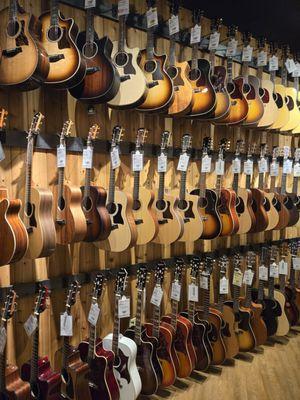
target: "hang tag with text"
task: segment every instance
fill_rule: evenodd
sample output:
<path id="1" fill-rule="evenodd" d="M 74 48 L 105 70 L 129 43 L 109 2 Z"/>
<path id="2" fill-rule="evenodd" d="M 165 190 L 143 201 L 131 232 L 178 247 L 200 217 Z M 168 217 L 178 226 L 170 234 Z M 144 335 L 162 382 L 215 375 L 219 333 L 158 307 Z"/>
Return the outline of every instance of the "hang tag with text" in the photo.
<path id="1" fill-rule="evenodd" d="M 292 58 L 288 58 L 285 63 L 286 68 L 288 72 L 289 73 L 291 74 L 292 73 L 297 69 L 296 65 L 293 59 Z"/>
<path id="2" fill-rule="evenodd" d="M 137 152 L 132 153 L 132 171 L 134 172 L 138 172 L 142 171 L 144 166 L 143 163 L 143 159 L 144 153 L 139 151 L 135 151 Z"/>
<path id="3" fill-rule="evenodd" d="M 228 294 L 228 279 L 225 277 L 224 277 L 220 279 L 219 289 L 219 293 L 222 294 Z"/>
<path id="4" fill-rule="evenodd" d="M 38 323 L 37 319 L 35 315 L 31 314 L 27 320 L 24 324 L 24 328 L 28 337 L 31 337 L 33 333 L 34 333 L 37 328 L 37 323 Z"/>
<path id="5" fill-rule="evenodd" d="M 1 356 L 4 352 L 5 346 L 6 346 L 7 336 L 6 328 L 4 326 L 0 328 L 0 354 Z"/>
<path id="6" fill-rule="evenodd" d="M 244 162 L 244 173 L 247 175 L 252 175 L 253 173 L 253 161 L 249 159 L 248 160 Z"/>
<path id="7" fill-rule="evenodd" d="M 242 286 L 243 278 L 243 274 L 241 270 L 235 270 L 233 276 L 233 285 L 240 287 Z"/>
<path id="8" fill-rule="evenodd" d="M 293 77 L 300 77 L 300 63 L 296 62 L 295 65 L 296 65 L 296 69 L 293 71 L 292 76 Z"/>
<path id="9" fill-rule="evenodd" d="M 288 266 L 287 262 L 286 262 L 283 260 L 282 259 L 279 263 L 278 267 L 279 271 L 279 274 L 282 275 L 288 275 Z"/>
<path id="10" fill-rule="evenodd" d="M 224 175 L 225 171 L 225 164 L 224 160 L 219 159 L 219 160 L 216 161 L 215 167 L 215 171 L 216 175 Z"/>
<path id="11" fill-rule="evenodd" d="M 158 156 L 158 173 L 163 172 L 167 172 L 167 157 L 166 155 L 162 153 L 162 154 Z"/>
<path id="12" fill-rule="evenodd" d="M 199 293 L 198 286 L 193 283 L 189 285 L 188 292 L 188 301 L 198 302 L 199 298 Z"/>
<path id="13" fill-rule="evenodd" d="M 120 158 L 119 152 L 119 148 L 117 147 L 113 147 L 110 153 L 111 159 L 111 163 L 112 169 L 115 169 L 119 167 L 121 163 Z"/>
<path id="14" fill-rule="evenodd" d="M 88 322 L 92 325 L 96 327 L 100 312 L 100 309 L 97 303 L 93 303 L 91 306 L 88 317 Z"/>
<path id="15" fill-rule="evenodd" d="M 292 173 L 293 165 L 293 161 L 289 159 L 285 159 L 287 160 L 284 160 L 283 165 L 283 173 L 286 174 L 290 174 Z"/>
<path id="16" fill-rule="evenodd" d="M 202 158 L 201 167 L 201 172 L 204 173 L 210 173 L 211 171 L 212 158 L 210 156 L 206 155 Z"/>
<path id="17" fill-rule="evenodd" d="M 242 57 L 242 61 L 245 62 L 250 62 L 252 61 L 253 47 L 249 45 L 247 45 L 247 46 L 243 48 Z"/>
<path id="18" fill-rule="evenodd" d="M 272 176 L 277 177 L 279 174 L 279 163 L 275 161 L 270 164 L 270 174 L 271 178 Z"/>
<path id="19" fill-rule="evenodd" d="M 251 286 L 253 281 L 254 273 L 252 270 L 248 269 L 247 269 L 244 274 L 243 281 L 243 283 L 247 285 L 247 286 Z"/>
<path id="20" fill-rule="evenodd" d="M 296 270 L 300 270 L 300 257 L 293 257 L 292 259 L 293 269 Z"/>
<path id="21" fill-rule="evenodd" d="M 258 162 L 259 173 L 267 173 L 268 171 L 268 160 L 265 158 L 260 158 Z"/>
<path id="22" fill-rule="evenodd" d="M 170 36 L 175 34 L 179 32 L 179 20 L 178 15 L 172 15 L 170 19 L 168 20 L 169 30 L 169 34 Z"/>
<path id="23" fill-rule="evenodd" d="M 173 282 L 172 284 L 171 295 L 171 299 L 172 299 L 176 301 L 180 301 L 181 287 L 181 285 L 177 282 Z"/>
<path id="24" fill-rule="evenodd" d="M 266 265 L 261 265 L 259 268 L 259 280 L 266 281 L 268 281 L 268 268 L 264 266 Z"/>
<path id="25" fill-rule="evenodd" d="M 188 154 L 184 153 L 182 155 L 181 153 L 179 160 L 177 168 L 178 171 L 181 171 L 186 172 L 188 167 L 189 159 L 190 158 Z"/>
<path id="26" fill-rule="evenodd" d="M 269 276 L 274 278 L 278 278 L 279 276 L 278 266 L 275 262 L 270 265 L 270 267 Z"/>
<path id="27" fill-rule="evenodd" d="M 238 43 L 236 39 L 232 38 L 231 38 L 228 43 L 226 51 L 226 57 L 234 57 L 236 54 L 237 47 L 237 43 Z"/>
<path id="28" fill-rule="evenodd" d="M 293 173 L 294 177 L 300 177 L 300 164 L 298 161 L 296 164 L 295 162 L 293 169 Z"/>
<path id="29" fill-rule="evenodd" d="M 278 57 L 274 55 L 273 56 L 269 58 L 269 69 L 270 73 L 272 71 L 277 71 L 279 67 L 278 64 Z"/>
<path id="30" fill-rule="evenodd" d="M 232 172 L 235 174 L 240 174 L 241 172 L 241 159 L 237 157 L 234 160 L 233 158 L 232 165 Z"/>
<path id="31" fill-rule="evenodd" d="M 158 307 L 160 307 L 163 296 L 163 291 L 161 287 L 160 286 L 156 286 L 153 291 L 151 298 L 150 303 Z"/>
<path id="32" fill-rule="evenodd" d="M 122 296 L 122 297 L 118 302 L 118 315 L 120 319 L 122 318 L 126 318 L 130 317 L 130 298 L 125 297 L 127 296 Z"/>
<path id="33" fill-rule="evenodd" d="M 267 52 L 263 50 L 259 51 L 257 58 L 257 67 L 262 67 L 267 65 Z"/>
<path id="34" fill-rule="evenodd" d="M 82 168 L 87 169 L 92 169 L 93 157 L 93 149 L 90 147 L 86 147 L 88 148 L 83 149 L 83 155 L 82 164 Z"/>
<path id="35" fill-rule="evenodd" d="M 220 38 L 220 34 L 219 32 L 215 32 L 210 35 L 209 43 L 209 47 L 207 48 L 211 51 L 214 51 L 218 49 Z"/>
<path id="36" fill-rule="evenodd" d="M 200 288 L 203 289 L 207 290 L 208 288 L 208 279 L 210 279 L 206 276 L 202 275 L 200 277 Z"/>
<path id="37" fill-rule="evenodd" d="M 96 7 L 96 0 L 85 0 L 85 9 L 92 8 Z"/>
<path id="38" fill-rule="evenodd" d="M 128 15 L 129 13 L 129 0 L 119 0 L 118 3 L 118 15 L 119 17 L 124 15 Z"/>
<path id="39" fill-rule="evenodd" d="M 147 28 L 151 28 L 157 26 L 158 24 L 158 19 L 157 8 L 155 7 L 151 7 L 153 8 L 148 9 L 146 13 L 147 24 Z"/>
<path id="40" fill-rule="evenodd" d="M 73 319 L 71 315 L 69 315 L 65 312 L 60 315 L 60 335 L 63 336 L 69 337 L 73 336 Z"/>
<path id="41" fill-rule="evenodd" d="M 200 43 L 201 39 L 201 26 L 196 24 L 195 26 L 191 28 L 190 43 L 191 44 L 193 44 Z"/>
<path id="42" fill-rule="evenodd" d="M 66 146 L 62 145 L 61 145 L 57 147 L 57 167 L 60 168 L 64 168 L 66 165 Z"/>

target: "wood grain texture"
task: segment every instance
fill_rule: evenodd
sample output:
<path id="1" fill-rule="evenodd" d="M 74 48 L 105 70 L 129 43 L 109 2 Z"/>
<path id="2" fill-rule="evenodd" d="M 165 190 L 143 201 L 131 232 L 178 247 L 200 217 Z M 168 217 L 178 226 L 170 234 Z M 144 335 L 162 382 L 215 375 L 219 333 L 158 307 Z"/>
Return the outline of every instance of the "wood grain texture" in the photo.
<path id="1" fill-rule="evenodd" d="M 10 400 L 30 400 L 31 398 L 30 391 L 30 387 L 29 383 L 22 381 L 19 374 L 19 370 L 17 366 L 8 365 L 5 372 L 6 378 L 6 386 L 8 398 Z M 0 393 L 0 397 L 2 396 Z"/>

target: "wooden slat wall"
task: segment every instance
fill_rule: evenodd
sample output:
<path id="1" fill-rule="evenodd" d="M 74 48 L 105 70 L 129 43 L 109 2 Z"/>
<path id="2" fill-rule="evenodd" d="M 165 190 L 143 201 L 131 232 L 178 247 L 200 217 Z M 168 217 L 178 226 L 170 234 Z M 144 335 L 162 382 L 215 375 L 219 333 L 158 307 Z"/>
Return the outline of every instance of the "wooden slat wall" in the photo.
<path id="1" fill-rule="evenodd" d="M 69 118 L 76 122 L 73 136 L 86 137 L 90 125 L 95 122 L 101 124 L 101 138 L 110 139 L 112 127 L 118 123 L 126 128 L 125 140 L 134 141 L 137 128 L 143 125 L 149 129 L 148 143 L 159 144 L 161 131 L 171 123 L 160 116 L 142 116 L 134 111 L 109 111 L 105 105 L 95 106 L 96 114 L 92 116 L 88 115 L 86 106 L 77 102 L 65 91 L 55 91 L 43 88 L 31 92 L 23 93 L 11 91 L 0 91 L 0 105 L 8 109 L 9 113 L 8 128 L 23 130 L 28 129 L 33 113 L 38 110 L 45 114 L 45 123 L 42 131 L 48 133 L 56 133 L 60 131 L 64 121 Z M 48 259 L 24 260 L 13 265 L 0 267 L 0 286 L 22 282 L 31 282 L 63 275 L 129 264 L 135 262 L 157 259 L 164 252 L 156 245 L 152 244 L 120 254 L 106 254 L 90 244 L 82 243 L 65 247 L 58 246 L 55 254 Z M 30 357 L 30 343 L 22 326 L 33 309 L 34 298 L 30 296 L 19 300 L 19 306 L 13 323 L 9 324 L 8 351 L 9 361 L 20 365 Z M 41 355 L 48 355 L 53 363 L 55 353 L 62 343 L 59 337 L 59 314 L 64 311 L 65 291 L 56 291 L 52 293 L 49 307 L 41 318 Z M 282 232 L 275 232 L 265 238 L 263 234 L 252 236 L 226 238 L 196 243 L 195 246 L 174 245 L 170 250 L 170 255 L 176 255 L 206 250 L 274 239 L 299 236 L 300 228 L 294 227 Z M 10 196 L 18 197 L 25 181 L 25 150 L 16 148 L 5 148 L 6 158 L 0 165 L 0 176 L 2 184 L 8 186 Z M 34 156 L 33 181 L 40 187 L 53 187 L 57 180 L 55 154 L 50 152 L 36 152 Z M 72 343 L 75 345 L 87 335 L 87 314 L 90 304 L 91 285 L 85 285 L 74 308 L 75 323 Z M 194 146 L 199 148 L 205 135 L 210 134 L 210 125 L 185 119 L 176 119 L 173 123 L 173 144 L 179 146 L 182 133 L 192 132 Z M 110 282 L 104 294 L 101 321 L 101 337 L 112 330 L 113 296 L 113 286 Z M 261 134 L 255 131 L 251 133 L 243 129 L 239 131 L 222 127 L 216 127 L 214 134 L 215 147 L 222 136 L 230 137 L 233 149 L 236 139 L 240 136 L 246 140 L 260 142 Z M 84 180 L 80 155 L 69 154 L 65 178 L 76 185 L 82 185 Z M 95 154 L 94 183 L 108 187 L 109 159 L 107 155 Z M 131 191 L 133 181 L 130 175 L 130 158 L 124 155 L 117 179 L 118 185 L 125 190 Z M 95 24 L 100 38 L 105 33 L 113 40 L 117 39 L 118 24 L 109 20 L 96 17 Z M 141 182 L 153 188 L 158 180 L 155 172 L 156 160 L 147 159 Z M 298 139 L 270 133 L 267 139 L 270 149 L 274 144 L 298 146 Z M 129 45 L 144 48 L 146 40 L 146 33 L 130 28 L 128 39 Z M 62 5 L 63 15 L 75 18 L 81 30 L 85 27 L 85 12 Z M 36 15 L 47 9 L 47 1 L 34 1 L 24 0 L 23 4 L 26 10 L 30 10 Z M 176 172 L 176 162 L 170 161 L 166 180 L 171 188 L 179 186 L 179 177 Z M 189 168 L 188 183 L 191 188 L 199 182 L 199 165 L 194 162 Z M 180 17 L 182 28 L 191 26 L 191 14 L 182 10 Z M 169 17 L 167 2 L 159 1 L 158 10 L 165 20 Z M 168 48 L 168 40 L 158 39 L 158 52 L 166 52 Z M 145 1 L 132 0 L 140 14 L 145 11 Z M 208 186 L 214 187 L 216 175 L 212 174 L 208 177 Z M 232 175 L 229 168 L 226 174 L 226 184 L 231 185 Z M 205 20 L 203 35 L 209 33 L 209 21 Z M 183 53 L 186 58 L 191 57 L 191 48 L 186 48 Z M 170 279 L 169 273 L 165 283 L 166 294 L 168 294 Z M 134 300 L 135 283 L 133 280 L 130 291 Z M 164 302 L 165 310 L 170 310 L 166 295 Z M 235 74 L 239 73 L 240 66 L 235 64 Z M 222 39 L 226 37 L 226 29 L 222 28 Z M 1 1 L 3 6 L 8 5 L 8 0 Z M 135 308 L 132 301 L 132 315 Z M 291 180 L 287 187 L 291 189 Z"/>

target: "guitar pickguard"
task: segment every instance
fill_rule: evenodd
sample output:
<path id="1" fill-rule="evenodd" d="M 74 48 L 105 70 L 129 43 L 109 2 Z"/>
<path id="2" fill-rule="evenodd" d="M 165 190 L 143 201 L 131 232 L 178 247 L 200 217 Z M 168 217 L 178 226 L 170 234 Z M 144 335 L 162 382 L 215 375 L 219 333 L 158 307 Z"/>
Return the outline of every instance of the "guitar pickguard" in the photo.
<path id="1" fill-rule="evenodd" d="M 69 40 L 68 37 L 67 29 L 65 27 L 61 27 L 63 34 L 62 32 L 62 36 L 58 43 L 58 48 L 61 49 L 71 48 L 71 45 Z"/>
<path id="2" fill-rule="evenodd" d="M 165 211 L 163 213 L 163 218 L 166 219 L 173 219 L 173 216 L 170 210 L 170 203 L 171 202 L 167 201 L 167 207 Z"/>
<path id="3" fill-rule="evenodd" d="M 35 205 L 33 204 L 30 206 L 32 207 L 32 211 L 31 215 L 29 219 L 30 227 L 35 227 L 36 229 L 37 225 L 37 224 L 35 216 Z"/>
<path id="4" fill-rule="evenodd" d="M 19 35 L 16 39 L 16 45 L 17 47 L 24 46 L 28 46 L 29 44 L 29 42 L 26 36 L 24 31 L 25 23 L 24 21 L 20 21 L 21 23 L 21 31 Z"/>
<path id="5" fill-rule="evenodd" d="M 155 70 L 152 74 L 153 81 L 162 80 L 164 79 L 164 76 L 162 72 L 161 73 L 162 68 L 161 70 L 161 65 L 160 61 L 156 60 L 157 65 Z"/>
<path id="6" fill-rule="evenodd" d="M 119 349 L 119 353 L 118 358 L 120 362 L 119 362 L 118 366 L 114 366 L 115 371 L 116 371 L 118 376 L 116 377 L 118 381 L 120 388 L 122 388 L 122 384 L 121 379 L 126 380 L 127 384 L 129 384 L 131 380 L 127 365 L 129 357 L 125 356 L 123 352 Z"/>
<path id="7" fill-rule="evenodd" d="M 184 82 L 181 76 L 181 71 L 183 70 L 179 67 L 177 67 L 178 73 L 177 71 L 177 75 L 176 77 L 173 81 L 174 86 L 184 86 Z"/>
<path id="8" fill-rule="evenodd" d="M 117 204 L 117 212 L 113 217 L 113 224 L 116 225 L 124 225 L 124 221 L 122 215 L 122 206 L 121 204 Z"/>
<path id="9" fill-rule="evenodd" d="M 184 215 L 185 213 L 185 218 L 191 219 L 189 218 L 195 218 L 195 215 L 193 211 L 193 201 L 189 201 L 188 204 L 189 204 L 188 208 L 185 212 Z"/>
<path id="10" fill-rule="evenodd" d="M 131 53 L 127 53 L 128 59 L 128 61 L 124 67 L 124 74 L 127 75 L 136 75 L 136 71 L 134 67 L 133 66 L 132 59 L 132 55 Z"/>

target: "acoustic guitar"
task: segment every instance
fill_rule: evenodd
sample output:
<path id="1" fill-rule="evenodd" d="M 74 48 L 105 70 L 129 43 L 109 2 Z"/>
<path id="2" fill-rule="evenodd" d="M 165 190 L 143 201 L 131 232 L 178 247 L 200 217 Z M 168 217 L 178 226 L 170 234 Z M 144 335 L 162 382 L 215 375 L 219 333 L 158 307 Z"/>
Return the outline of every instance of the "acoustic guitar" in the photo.
<path id="1" fill-rule="evenodd" d="M 167 63 L 167 72 L 173 82 L 173 86 L 174 90 L 172 103 L 168 110 L 168 114 L 171 116 L 181 116 L 189 113 L 194 103 L 193 96 L 193 89 L 191 84 L 188 79 L 188 76 L 190 72 L 190 67 L 187 61 L 183 60 L 179 61 L 176 57 L 176 41 L 178 38 L 179 32 L 169 32 L 170 38 L 169 56 Z M 179 0 L 172 0 L 170 6 L 170 20 L 173 18 L 178 18 L 179 6 Z M 179 28 L 179 22 L 178 24 L 178 30 Z"/>
<path id="2" fill-rule="evenodd" d="M 158 223 L 157 216 L 153 207 L 154 197 L 154 193 L 140 184 L 140 174 L 144 167 L 143 160 L 143 147 L 148 131 L 143 128 L 139 128 L 137 134 L 136 139 L 135 150 L 132 154 L 132 167 L 134 175 L 133 196 L 133 203 L 132 210 L 137 232 L 137 238 L 136 245 L 144 245 L 152 241 L 158 233 L 159 226 Z"/>
<path id="3" fill-rule="evenodd" d="M 47 54 L 38 39 L 39 35 L 39 26 L 37 18 L 20 7 L 18 0 L 9 0 L 9 7 L 4 8 L 0 13 L 1 26 L 0 33 L 0 86 L 20 88 L 22 90 L 31 90 L 37 88 L 44 82 L 48 75 L 50 66 Z"/>
<path id="4" fill-rule="evenodd" d="M 183 235 L 177 240 L 183 242 L 193 242 L 197 240 L 201 237 L 203 230 L 203 225 L 199 205 L 199 197 L 196 195 L 187 193 L 186 184 L 188 166 L 190 157 L 189 153 L 191 148 L 192 142 L 191 143 L 192 138 L 190 134 L 185 134 L 182 138 L 182 148 L 180 157 L 178 163 L 177 167 L 177 171 L 180 171 L 181 176 L 180 183 L 179 199 L 178 206 L 178 211 L 183 221 L 184 225 L 183 230 Z M 176 191 L 174 190 L 172 195 L 176 196 Z"/>
<path id="5" fill-rule="evenodd" d="M 66 150 L 66 138 L 70 133 L 73 124 L 72 121 L 66 121 L 63 126 L 60 136 L 60 143 L 57 150 L 58 183 L 54 189 L 54 202 L 53 212 L 55 221 L 56 235 L 58 244 L 64 245 L 82 241 L 86 237 L 87 229 L 86 219 L 81 207 L 82 198 L 81 189 L 65 182 Z"/>
<path id="6" fill-rule="evenodd" d="M 31 400 L 30 391 L 30 385 L 26 382 L 22 381 L 19 375 L 19 371 L 18 367 L 7 363 L 7 345 L 5 344 L 3 349 L 0 355 L 0 396 L 1 400 L 8 400 L 12 399 L 19 400 Z M 17 296 L 14 290 L 10 289 L 6 297 L 2 314 L 0 326 L 1 333 L 2 337 L 7 337 L 7 325 L 8 321 L 12 318 L 15 312 Z"/>
<path id="7" fill-rule="evenodd" d="M 298 248 L 300 248 L 300 240 L 296 240 L 290 243 L 290 253 L 291 257 L 290 268 L 289 282 L 285 289 L 288 300 L 292 299 L 296 305 L 297 308 L 299 313 L 299 320 L 300 318 L 300 290 L 298 286 L 299 286 L 296 282 L 296 271 L 294 265 L 295 260 L 297 256 Z"/>
<path id="8" fill-rule="evenodd" d="M 201 169 L 199 181 L 198 188 L 191 191 L 191 195 L 199 195 L 199 208 L 203 225 L 203 231 L 201 237 L 203 239 L 213 239 L 219 236 L 221 229 L 221 220 L 217 208 L 218 199 L 215 191 L 211 189 L 206 189 L 206 177 L 207 173 L 211 172 L 211 157 L 209 154 L 211 150 L 212 144 L 212 139 L 209 137 L 205 137 L 203 140 L 202 156 L 201 163 Z"/>
<path id="9" fill-rule="evenodd" d="M 21 366 L 21 379 L 30 383 L 30 399 L 51 399 L 55 400 L 60 398 L 61 377 L 60 373 L 52 370 L 50 364 L 50 362 L 47 356 L 39 358 L 39 344 L 40 322 L 40 315 L 46 308 L 46 304 L 49 293 L 48 289 L 44 286 L 41 286 L 36 300 L 33 317 L 36 328 L 33 333 L 31 356 L 31 360 Z"/>
<path id="10" fill-rule="evenodd" d="M 90 128 L 87 140 L 87 145 L 83 152 L 83 160 L 82 165 L 85 170 L 85 181 L 84 186 L 81 187 L 82 199 L 81 207 L 86 219 L 87 231 L 84 241 L 89 242 L 93 242 L 97 240 L 106 240 L 111 231 L 111 222 L 106 206 L 105 208 L 107 195 L 105 189 L 99 186 L 91 185 L 91 177 L 93 165 L 93 142 L 96 138 L 100 128 L 96 123 Z"/>
<path id="11" fill-rule="evenodd" d="M 292 74 L 294 81 L 294 87 L 296 91 L 297 95 L 296 99 L 296 103 L 300 111 L 299 105 L 300 106 L 299 86 L 299 78 L 297 70 L 292 73 Z M 300 124 L 298 124 L 296 128 L 291 132 L 294 134 L 299 134 L 300 132 Z M 295 60 L 299 63 L 300 58 L 300 54 L 296 53 L 295 58 Z"/>
<path id="12" fill-rule="evenodd" d="M 167 153 L 171 137 L 171 133 L 168 131 L 164 131 L 161 136 L 161 145 L 160 154 L 158 157 L 158 164 L 159 186 L 158 190 L 155 195 L 155 200 L 154 205 L 159 227 L 158 233 L 153 242 L 164 245 L 168 245 L 175 242 L 182 236 L 184 224 L 181 215 L 178 210 L 178 203 L 179 201 L 177 196 L 172 196 L 165 188 L 165 175 L 167 171 Z"/>
<path id="13" fill-rule="evenodd" d="M 119 126 L 115 126 L 113 129 L 110 155 L 111 155 L 110 169 L 109 186 L 108 196 L 106 205 L 111 221 L 111 232 L 107 239 L 99 242 L 95 242 L 95 245 L 100 248 L 114 252 L 123 252 L 136 244 L 137 238 L 137 230 L 132 210 L 133 202 L 132 196 L 120 190 L 115 188 L 115 176 L 116 170 L 120 165 L 119 150 L 119 146 L 123 133 L 123 129 Z"/>
<path id="14" fill-rule="evenodd" d="M 42 14 L 39 18 L 41 30 L 41 43 L 48 55 L 50 66 L 49 72 L 45 80 L 44 84 L 57 89 L 64 89 L 73 87 L 82 81 L 86 73 L 86 65 L 75 43 L 78 33 L 78 27 L 72 18 L 65 19 L 59 10 L 59 0 L 50 0 L 50 10 Z"/>
<path id="15" fill-rule="evenodd" d="M 119 76 L 120 83 L 119 88 L 116 94 L 108 103 L 109 107 L 119 109 L 126 109 L 138 107 L 144 102 L 149 91 L 145 75 L 139 64 L 140 49 L 136 47 L 134 48 L 129 48 L 126 39 L 126 23 L 127 15 L 119 15 L 119 36 L 118 41 L 113 42 L 112 54 L 111 55 L 113 62 Z"/>
<path id="16" fill-rule="evenodd" d="M 86 103 L 91 104 L 104 103 L 113 99 L 117 94 L 120 87 L 120 76 L 111 59 L 112 47 L 112 41 L 106 36 L 100 39 L 99 39 L 94 27 L 94 7 L 89 7 L 86 12 L 86 31 L 80 32 L 76 40 L 76 44 L 81 54 L 82 59 L 86 65 L 86 74 L 80 82 L 69 90 L 72 96 Z"/>
<path id="17" fill-rule="evenodd" d="M 113 333 L 108 334 L 103 340 L 103 348 L 114 353 L 115 357 L 114 362 L 114 374 L 119 386 L 120 394 L 120 400 L 134 400 L 138 398 L 142 388 L 142 382 L 136 365 L 137 349 L 136 343 L 131 339 L 122 335 L 120 332 L 119 303 L 124 293 L 126 286 L 126 282 L 128 273 L 123 267 L 119 272 L 116 280 L 115 289 L 115 300 L 114 323 Z"/>
<path id="18" fill-rule="evenodd" d="M 24 202 L 22 206 L 21 214 L 29 237 L 29 245 L 25 256 L 30 259 L 34 259 L 42 257 L 48 257 L 54 252 L 56 244 L 56 238 L 55 227 L 52 214 L 53 195 L 50 190 L 41 188 L 33 185 L 32 180 L 32 171 L 34 144 L 35 138 L 39 133 L 41 124 L 44 117 L 41 113 L 36 113 L 32 120 L 30 128 L 27 134 L 27 148 L 25 166 L 26 164 L 25 179 L 25 192 L 19 197 L 24 198 Z"/>
<path id="19" fill-rule="evenodd" d="M 205 118 L 213 112 L 216 106 L 216 95 L 211 80 L 211 64 L 206 58 L 198 58 L 198 54 L 200 38 L 199 36 L 192 44 L 192 58 L 189 62 L 190 67 L 189 78 L 190 83 L 193 89 L 193 106 L 188 116 L 197 116 L 197 118 Z M 193 15 L 193 19 L 194 29 L 199 29 L 199 25 L 201 28 L 201 20 L 203 13 L 199 10 L 194 10 Z"/>
<path id="20" fill-rule="evenodd" d="M 138 111 L 155 112 L 162 112 L 167 111 L 173 100 L 173 82 L 166 71 L 166 55 L 157 55 L 155 51 L 154 36 L 155 27 L 147 27 L 147 44 L 146 49 L 142 50 L 140 54 L 139 65 L 145 75 L 147 83 L 148 91 L 145 101 L 137 107 Z M 148 11 L 151 12 L 153 7 L 155 6 L 155 0 L 147 0 Z"/>
<path id="21" fill-rule="evenodd" d="M 292 193 L 290 193 L 290 197 L 292 197 L 294 203 L 297 208 L 298 211 L 300 211 L 300 197 L 298 194 L 298 186 L 300 174 L 300 148 L 296 148 L 294 152 L 294 161 L 293 172 L 293 176 Z"/>
<path id="22" fill-rule="evenodd" d="M 100 309 L 99 300 L 103 291 L 104 279 L 103 274 L 97 274 L 97 275 L 93 283 L 93 287 L 91 305 L 91 313 L 94 309 L 94 318 L 93 323 L 89 322 L 89 338 L 79 344 L 78 349 L 80 353 L 81 360 L 89 365 L 89 370 L 85 376 L 85 380 L 89 383 L 90 399 L 96 399 L 119 400 L 120 396 L 118 384 L 113 371 L 114 357 L 114 353 L 104 349 L 102 339 L 97 338 L 97 327 L 100 321 L 99 315 L 100 313 Z"/>

